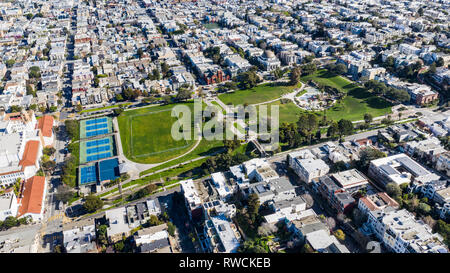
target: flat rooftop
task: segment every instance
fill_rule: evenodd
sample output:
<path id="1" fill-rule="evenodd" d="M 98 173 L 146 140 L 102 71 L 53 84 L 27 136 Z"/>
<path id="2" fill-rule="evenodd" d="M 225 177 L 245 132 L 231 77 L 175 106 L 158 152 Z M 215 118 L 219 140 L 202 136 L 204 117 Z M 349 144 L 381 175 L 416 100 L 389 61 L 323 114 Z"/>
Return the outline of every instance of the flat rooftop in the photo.
<path id="1" fill-rule="evenodd" d="M 350 169 L 352 170 L 342 171 L 344 172 L 335 173 L 331 175 L 336 182 L 341 186 L 344 188 L 362 185 L 367 184 L 368 182 L 367 178 L 357 170 L 355 169 Z"/>

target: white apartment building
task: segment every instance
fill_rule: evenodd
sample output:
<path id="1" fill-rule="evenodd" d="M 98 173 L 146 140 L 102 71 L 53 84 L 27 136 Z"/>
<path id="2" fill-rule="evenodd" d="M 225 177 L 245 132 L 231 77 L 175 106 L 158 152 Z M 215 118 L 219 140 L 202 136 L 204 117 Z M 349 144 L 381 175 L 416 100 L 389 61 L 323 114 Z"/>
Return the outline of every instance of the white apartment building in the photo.
<path id="1" fill-rule="evenodd" d="M 309 158 L 303 158 L 293 153 L 288 155 L 289 167 L 292 168 L 302 181 L 309 183 L 314 179 L 322 176 L 327 174 L 330 169 L 328 165 L 321 159 L 316 159 L 308 157 Z"/>
<path id="2" fill-rule="evenodd" d="M 404 153 L 395 155 L 378 159 L 371 161 L 368 174 L 375 180 L 385 185 L 392 182 L 398 185 L 405 183 L 409 183 L 414 182 L 418 184 L 426 183 L 435 180 L 439 180 L 439 176 L 430 172 L 405 154 Z"/>
<path id="3" fill-rule="evenodd" d="M 18 210 L 18 204 L 16 196 L 13 191 L 4 194 L 0 196 L 0 221 L 4 221 L 8 216 L 16 217 Z"/>
<path id="4" fill-rule="evenodd" d="M 202 201 L 200 195 L 196 189 L 194 181 L 191 179 L 188 180 L 180 181 L 181 191 L 184 195 L 186 204 L 190 218 L 200 216 L 202 211 Z"/>
<path id="5" fill-rule="evenodd" d="M 447 253 L 448 250 L 443 243 L 443 238 L 438 234 L 433 234 L 431 228 L 421 221 L 415 219 L 413 214 L 412 214 L 405 209 L 397 210 L 391 207 L 386 207 L 385 209 L 381 210 L 368 211 L 368 224 L 376 236 L 392 251 L 396 253 Z"/>

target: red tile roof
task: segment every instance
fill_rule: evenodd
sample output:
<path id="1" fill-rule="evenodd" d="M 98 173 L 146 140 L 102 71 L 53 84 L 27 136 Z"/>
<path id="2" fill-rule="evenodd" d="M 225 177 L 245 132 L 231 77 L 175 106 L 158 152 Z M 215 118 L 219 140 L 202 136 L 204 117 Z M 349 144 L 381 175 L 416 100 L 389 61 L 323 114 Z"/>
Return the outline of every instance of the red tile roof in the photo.
<path id="1" fill-rule="evenodd" d="M 380 192 L 379 191 L 378 196 L 382 199 L 390 206 L 395 207 L 399 207 L 399 204 L 393 199 L 385 192 Z"/>
<path id="2" fill-rule="evenodd" d="M 51 137 L 52 135 L 52 131 L 54 120 L 53 116 L 49 115 L 46 115 L 39 119 L 38 124 L 38 129 L 40 129 L 44 137 Z"/>
<path id="3" fill-rule="evenodd" d="M 369 198 L 365 197 L 361 197 L 360 199 L 361 203 L 362 201 L 370 211 L 376 210 L 378 208 Z"/>
<path id="4" fill-rule="evenodd" d="M 36 161 L 38 160 L 38 153 L 40 145 L 39 141 L 33 140 L 29 140 L 26 144 L 22 159 L 19 163 L 22 167 L 31 166 L 36 165 Z"/>
<path id="5" fill-rule="evenodd" d="M 21 201 L 21 205 L 18 210 L 18 217 L 19 217 L 27 213 L 40 214 L 42 210 L 42 202 L 44 197 L 45 181 L 45 177 L 41 176 L 34 176 L 26 181 L 23 193 L 23 197 Z"/>

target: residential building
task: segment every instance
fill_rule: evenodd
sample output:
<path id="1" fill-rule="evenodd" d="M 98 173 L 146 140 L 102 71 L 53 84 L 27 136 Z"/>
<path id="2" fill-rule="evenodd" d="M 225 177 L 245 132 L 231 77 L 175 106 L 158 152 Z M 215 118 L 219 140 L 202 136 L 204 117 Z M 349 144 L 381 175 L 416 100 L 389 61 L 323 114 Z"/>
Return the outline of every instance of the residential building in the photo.
<path id="1" fill-rule="evenodd" d="M 371 161 L 368 174 L 372 178 L 385 187 L 388 183 L 396 183 L 397 185 L 414 182 L 418 184 L 426 183 L 435 180 L 439 180 L 439 176 L 430 172 L 405 154 L 401 153 L 396 155 L 382 158 Z"/>
<path id="2" fill-rule="evenodd" d="M 43 217 L 45 205 L 44 207 L 45 198 L 47 193 L 47 182 L 44 176 L 33 176 L 25 181 L 23 189 L 23 194 L 19 201 L 19 206 L 17 216 L 17 218 L 28 217 L 33 221 L 42 221 Z"/>
<path id="3" fill-rule="evenodd" d="M 97 253 L 96 237 L 95 226 L 95 221 L 92 217 L 91 219 L 83 220 L 67 223 L 63 225 L 63 245 L 67 253 Z"/>
<path id="4" fill-rule="evenodd" d="M 45 115 L 39 119 L 38 122 L 37 127 L 41 132 L 43 145 L 44 147 L 53 146 L 53 145 L 55 138 L 53 132 L 54 120 L 53 116 L 49 115 Z"/>
<path id="5" fill-rule="evenodd" d="M 405 210 L 407 209 L 397 210 L 389 206 L 381 210 L 368 211 L 368 225 L 375 235 L 388 249 L 396 253 L 448 253 L 448 250 L 443 243 L 443 238 L 438 234 L 433 234 L 431 228 L 420 220 L 416 220 L 413 214 Z"/>
<path id="6" fill-rule="evenodd" d="M 110 243 L 114 243 L 121 240 L 123 236 L 128 236 L 132 228 L 128 226 L 128 221 L 127 212 L 125 207 L 120 207 L 113 209 L 107 210 L 105 213 L 105 218 L 107 222 L 107 233 L 108 239 Z"/>
<path id="7" fill-rule="evenodd" d="M 134 242 L 136 248 L 139 253 L 173 253 L 173 247 L 170 240 L 169 235 L 167 231 L 167 224 L 162 224 L 160 225 L 151 227 L 138 230 L 135 236 L 133 236 Z"/>
<path id="8" fill-rule="evenodd" d="M 328 165 L 321 159 L 307 158 L 304 159 L 295 155 L 288 155 L 289 160 L 289 167 L 293 169 L 293 170 L 299 177 L 303 182 L 310 183 L 313 179 L 318 178 L 328 173 L 330 169 Z"/>
<path id="9" fill-rule="evenodd" d="M 4 221 L 6 218 L 12 216 L 12 217 L 16 217 L 18 210 L 18 201 L 14 192 L 13 191 L 9 191 L 0 196 L 0 221 Z"/>
<path id="10" fill-rule="evenodd" d="M 187 207 L 190 218 L 199 218 L 202 214 L 202 203 L 203 203 L 197 190 L 194 181 L 191 179 L 187 180 L 184 180 L 180 182 L 181 190 L 182 194 L 184 194 L 186 206 Z"/>

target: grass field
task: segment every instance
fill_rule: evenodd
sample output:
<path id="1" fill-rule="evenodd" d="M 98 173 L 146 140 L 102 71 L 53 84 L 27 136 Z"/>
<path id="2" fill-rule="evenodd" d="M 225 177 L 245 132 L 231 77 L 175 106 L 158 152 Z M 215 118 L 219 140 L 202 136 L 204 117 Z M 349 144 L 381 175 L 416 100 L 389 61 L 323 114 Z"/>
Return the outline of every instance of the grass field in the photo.
<path id="1" fill-rule="evenodd" d="M 217 29 L 221 27 L 216 23 L 210 23 L 208 24 L 204 24 L 204 26 L 205 28 L 210 30 L 213 29 Z"/>
<path id="2" fill-rule="evenodd" d="M 175 105 L 162 106 L 150 107 L 123 112 L 118 118 L 120 132 L 123 150 L 126 157 L 133 161 L 141 163 L 156 163 L 165 161 L 182 154 L 186 152 L 195 144 L 195 140 L 174 140 L 171 135 L 171 127 L 178 119 L 171 116 L 171 110 Z M 193 114 L 194 103 L 183 103 L 191 109 L 193 119 Z"/>
<path id="3" fill-rule="evenodd" d="M 277 105 L 279 108 L 279 123 L 280 125 L 285 122 L 288 123 L 296 122 L 298 119 L 300 114 L 306 112 L 308 112 L 301 109 L 297 106 L 291 101 L 287 103 L 283 104 L 279 101 L 277 101 L 266 105 L 268 110 L 268 115 L 271 116 L 271 106 L 273 106 Z"/>
<path id="4" fill-rule="evenodd" d="M 358 120 L 362 120 L 365 113 L 370 113 L 375 117 L 391 113 L 391 104 L 378 96 L 374 96 L 364 88 L 358 86 L 350 81 L 339 76 L 333 76 L 325 70 L 321 70 L 309 76 L 302 77 L 301 79 L 304 83 L 309 80 L 313 80 L 322 84 L 336 88 L 347 93 L 347 96 L 327 111 L 327 118 L 338 121 L 343 118 L 354 121 Z"/>
<path id="5" fill-rule="evenodd" d="M 202 139 L 199 145 L 190 153 L 189 154 L 177 159 L 158 166 L 144 171 L 140 173 L 140 176 L 156 171 L 185 162 L 202 156 L 206 156 L 221 149 L 223 146 L 223 142 L 219 140 L 207 141 L 209 140 L 203 139 Z"/>
<path id="6" fill-rule="evenodd" d="M 231 93 L 222 94 L 217 97 L 226 104 L 241 105 L 245 103 L 251 104 L 255 104 L 273 100 L 278 98 L 285 94 L 293 91 L 296 86 L 274 86 L 269 83 L 265 83 L 267 84 L 262 84 L 250 89 L 240 90 L 236 90 L 235 92 Z"/>

